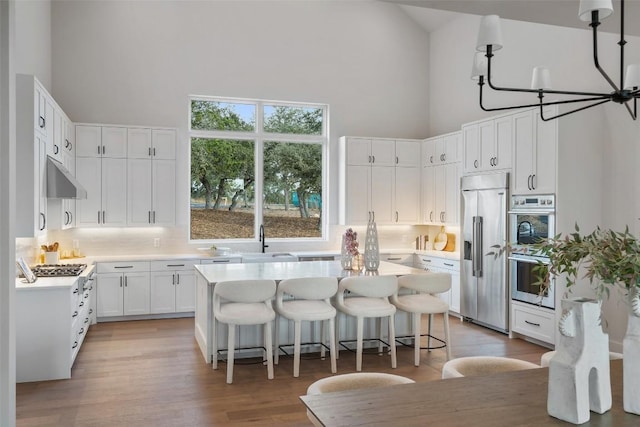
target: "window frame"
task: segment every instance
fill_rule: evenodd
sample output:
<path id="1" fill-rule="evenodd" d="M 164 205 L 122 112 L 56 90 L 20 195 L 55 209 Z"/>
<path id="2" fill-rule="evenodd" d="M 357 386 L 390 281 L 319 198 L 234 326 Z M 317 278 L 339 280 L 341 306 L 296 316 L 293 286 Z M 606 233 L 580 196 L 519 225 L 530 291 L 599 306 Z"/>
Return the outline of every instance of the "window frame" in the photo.
<path id="1" fill-rule="evenodd" d="M 329 180 L 329 105 L 317 103 L 224 97 L 194 95 L 190 95 L 188 102 L 188 135 L 189 139 L 188 150 L 189 202 L 187 215 L 188 221 L 188 242 L 196 244 L 238 243 L 257 242 L 259 238 L 259 228 L 263 221 L 263 203 L 254 203 L 254 238 L 214 239 L 191 239 L 191 142 L 193 138 L 240 140 L 254 141 L 254 150 L 255 198 L 260 197 L 264 194 L 264 142 L 315 144 L 321 145 L 322 155 L 322 190 L 321 195 L 322 205 L 321 210 L 322 224 L 320 237 L 269 238 L 269 241 L 280 242 L 328 241 L 329 224 L 328 220 L 329 204 L 328 196 Z M 191 105 L 192 101 L 208 101 L 212 102 L 252 104 L 256 106 L 255 131 L 191 130 L 192 112 Z M 264 105 L 322 109 L 323 113 L 322 130 L 320 135 L 293 134 L 272 133 L 263 131 Z"/>

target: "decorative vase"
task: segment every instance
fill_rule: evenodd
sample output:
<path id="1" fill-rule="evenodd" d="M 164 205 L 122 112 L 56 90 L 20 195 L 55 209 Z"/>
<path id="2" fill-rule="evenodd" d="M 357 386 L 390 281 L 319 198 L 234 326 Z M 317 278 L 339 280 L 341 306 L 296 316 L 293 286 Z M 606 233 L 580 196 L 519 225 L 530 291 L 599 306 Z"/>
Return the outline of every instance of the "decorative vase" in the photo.
<path id="1" fill-rule="evenodd" d="M 53 265 L 59 263 L 59 252 L 55 251 L 56 252 L 44 252 L 44 260 L 45 264 Z"/>
<path id="2" fill-rule="evenodd" d="M 353 257 L 350 252 L 348 246 L 347 240 L 344 234 L 342 237 L 341 254 L 341 266 L 343 270 L 348 270 L 352 269 L 352 263 Z"/>
<path id="3" fill-rule="evenodd" d="M 379 258 L 379 253 L 378 238 L 377 227 L 375 221 L 369 221 L 367 227 L 365 239 L 364 260 L 364 265 L 366 270 L 371 271 L 375 271 L 378 269 L 380 261 Z"/>
<path id="4" fill-rule="evenodd" d="M 351 269 L 357 271 L 361 270 L 363 268 L 364 264 L 364 260 L 362 254 L 360 254 L 352 256 L 352 265 Z"/>
<path id="5" fill-rule="evenodd" d="M 640 415 L 640 365 L 636 362 L 640 361 L 640 295 L 636 286 L 631 286 L 629 293 L 629 312 L 627 330 L 623 342 L 623 403 L 624 411 L 631 413 Z"/>
<path id="6" fill-rule="evenodd" d="M 611 409 L 612 403 L 610 376 L 609 345 L 608 334 L 603 332 L 600 320 L 601 307 L 598 301 L 585 298 L 573 298 L 561 301 L 563 313 L 558 326 L 560 336 L 556 351 L 549 364 L 549 375 L 547 408 L 549 415 L 574 424 L 581 424 L 590 420 L 590 410 L 601 414 Z"/>

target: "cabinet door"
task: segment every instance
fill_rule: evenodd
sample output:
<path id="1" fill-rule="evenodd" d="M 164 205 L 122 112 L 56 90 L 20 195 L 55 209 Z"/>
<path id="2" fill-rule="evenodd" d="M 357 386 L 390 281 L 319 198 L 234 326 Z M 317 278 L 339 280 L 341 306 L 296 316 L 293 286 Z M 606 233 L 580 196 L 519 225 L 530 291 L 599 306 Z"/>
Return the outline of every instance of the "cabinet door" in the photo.
<path id="1" fill-rule="evenodd" d="M 126 273 L 124 276 L 125 285 L 124 290 L 124 304 L 123 315 L 134 315 L 149 314 L 150 310 L 150 278 L 149 273 Z"/>
<path id="2" fill-rule="evenodd" d="M 102 224 L 112 226 L 126 226 L 127 222 L 127 160 L 118 158 L 102 158 L 102 180 L 101 184 L 102 196 Z"/>
<path id="3" fill-rule="evenodd" d="M 170 313 L 175 312 L 176 298 L 175 300 L 176 288 L 176 271 L 165 271 L 161 272 L 151 272 L 150 293 L 150 313 Z"/>
<path id="4" fill-rule="evenodd" d="M 123 314 L 123 284 L 124 279 L 121 273 L 97 274 L 97 317 L 122 316 Z"/>
<path id="5" fill-rule="evenodd" d="M 347 138 L 346 143 L 347 165 L 370 165 L 371 161 L 371 139 L 357 138 Z"/>
<path id="6" fill-rule="evenodd" d="M 443 221 L 448 224 L 459 224 L 459 217 L 458 208 L 460 193 L 460 179 L 458 163 L 452 163 L 443 166 L 445 185 L 441 190 L 445 193 Z"/>
<path id="7" fill-rule="evenodd" d="M 433 160 L 434 165 L 444 164 L 446 161 L 445 146 L 444 141 L 444 137 L 438 137 L 433 140 L 434 145 Z"/>
<path id="8" fill-rule="evenodd" d="M 450 303 L 450 311 L 460 314 L 460 276 L 459 272 L 450 271 L 451 277 Z"/>
<path id="9" fill-rule="evenodd" d="M 416 167 L 395 167 L 395 195 L 396 223 L 409 224 L 416 224 L 420 222 L 420 168 Z"/>
<path id="10" fill-rule="evenodd" d="M 371 168 L 369 165 L 363 166 L 351 165 L 347 167 L 346 192 L 346 220 L 347 224 L 366 224 L 369 219 L 370 205 L 370 184 Z"/>
<path id="11" fill-rule="evenodd" d="M 49 96 L 45 96 L 45 133 L 46 137 L 47 145 L 51 147 L 54 140 L 54 133 L 55 111 L 54 102 Z M 56 154 L 54 153 L 55 156 L 59 156 L 60 154 L 58 145 L 58 153 Z"/>
<path id="12" fill-rule="evenodd" d="M 62 160 L 62 152 L 64 133 L 64 121 L 62 113 L 58 109 L 54 109 L 53 112 L 52 135 L 52 139 L 47 141 L 47 145 L 48 149 L 47 154 L 56 159 L 60 161 Z"/>
<path id="13" fill-rule="evenodd" d="M 175 312 L 190 312 L 195 311 L 195 294 L 196 290 L 195 279 L 195 271 L 178 271 L 176 280 L 175 307 Z"/>
<path id="14" fill-rule="evenodd" d="M 534 141 L 534 133 L 533 116 L 532 111 L 526 111 L 513 116 L 514 142 L 514 161 L 512 179 L 513 194 L 528 194 L 533 190 L 531 184 L 535 162 Z"/>
<path id="15" fill-rule="evenodd" d="M 129 128 L 127 131 L 127 148 L 128 158 L 143 159 L 148 159 L 152 158 L 152 140 L 151 129 L 147 128 Z"/>
<path id="16" fill-rule="evenodd" d="M 480 153 L 479 162 L 479 169 L 484 171 L 492 169 L 493 159 L 495 155 L 495 137 L 494 120 L 480 123 L 478 126 L 479 144 Z"/>
<path id="17" fill-rule="evenodd" d="M 47 164 L 47 145 L 44 139 L 36 135 L 35 140 L 36 145 L 35 149 L 38 156 L 38 168 L 34 171 L 37 184 L 35 195 L 37 199 L 36 204 L 37 208 L 34 212 L 37 218 L 35 220 L 36 228 L 34 231 L 36 236 L 40 236 L 46 234 L 48 217 L 47 214 L 47 175 L 46 170 Z"/>
<path id="18" fill-rule="evenodd" d="M 544 194 L 555 193 L 556 189 L 557 129 L 558 121 L 554 120 L 545 122 L 540 119 L 539 109 L 534 110 L 534 119 L 536 128 L 535 133 L 535 153 L 536 163 L 532 180 L 533 184 L 533 192 L 537 194 Z M 544 111 L 547 116 L 551 116 L 554 110 L 549 108 Z"/>
<path id="19" fill-rule="evenodd" d="M 34 120 L 35 130 L 43 134 L 43 136 L 46 136 L 45 128 L 46 124 L 46 114 L 45 103 L 46 95 L 44 89 L 38 84 L 34 82 Z"/>
<path id="20" fill-rule="evenodd" d="M 175 199 L 176 191 L 175 160 L 164 160 L 154 159 L 152 163 L 152 221 L 155 226 L 171 226 L 175 225 L 175 216 L 176 206 Z"/>
<path id="21" fill-rule="evenodd" d="M 435 206 L 434 223 L 445 223 L 446 207 L 446 187 L 447 183 L 446 176 L 446 165 L 434 166 L 434 176 Z"/>
<path id="22" fill-rule="evenodd" d="M 496 169 L 510 169 L 512 161 L 513 132 L 512 123 L 512 116 L 509 116 L 501 118 L 495 120 L 495 146 L 493 168 Z"/>
<path id="23" fill-rule="evenodd" d="M 443 163 L 451 163 L 458 162 L 460 154 L 461 134 L 458 132 L 450 134 L 443 137 Z"/>
<path id="24" fill-rule="evenodd" d="M 127 128 L 123 127 L 101 127 L 102 147 L 101 151 L 103 157 L 116 158 L 127 158 Z"/>
<path id="25" fill-rule="evenodd" d="M 433 166 L 435 161 L 434 156 L 435 158 L 435 151 L 436 139 L 431 138 L 423 141 L 422 148 L 422 166 L 425 167 L 429 166 Z"/>
<path id="26" fill-rule="evenodd" d="M 396 158 L 396 166 L 405 167 L 419 167 L 420 165 L 421 145 L 419 141 L 413 141 L 399 140 L 395 142 Z"/>
<path id="27" fill-rule="evenodd" d="M 76 225 L 80 227 L 83 226 L 98 226 L 101 222 L 101 214 L 102 208 L 101 201 L 102 163 L 100 158 L 96 157 L 78 157 L 76 160 L 76 177 L 81 184 L 87 191 L 87 198 L 77 200 L 76 207 Z"/>
<path id="28" fill-rule="evenodd" d="M 423 214 L 423 222 L 428 223 L 436 222 L 435 189 L 435 167 L 425 167 L 422 171 L 423 174 L 422 179 L 422 192 Z"/>
<path id="29" fill-rule="evenodd" d="M 176 149 L 176 133 L 174 130 L 154 129 L 152 131 L 152 153 L 154 159 L 158 159 L 171 160 L 175 159 Z"/>
<path id="30" fill-rule="evenodd" d="M 395 140 L 379 139 L 371 139 L 371 145 L 372 165 L 377 166 L 395 166 L 396 160 Z"/>
<path id="31" fill-rule="evenodd" d="M 100 157 L 102 144 L 101 129 L 99 126 L 91 126 L 79 125 L 75 127 L 76 153 L 76 157 Z"/>
<path id="32" fill-rule="evenodd" d="M 463 135 L 463 163 L 464 161 L 463 172 L 466 174 L 474 173 L 478 171 L 480 166 L 479 131 L 478 124 L 471 124 L 463 127 L 462 131 Z"/>
<path id="33" fill-rule="evenodd" d="M 153 223 L 152 212 L 152 161 L 150 157 L 146 159 L 127 159 L 127 208 L 128 212 L 127 219 L 127 224 L 133 226 L 147 226 Z"/>
<path id="34" fill-rule="evenodd" d="M 374 220 L 379 224 L 390 224 L 395 223 L 394 195 L 395 185 L 395 167 L 383 167 L 373 166 L 371 169 L 371 185 L 370 189 L 371 199 L 371 210 L 374 215 Z"/>

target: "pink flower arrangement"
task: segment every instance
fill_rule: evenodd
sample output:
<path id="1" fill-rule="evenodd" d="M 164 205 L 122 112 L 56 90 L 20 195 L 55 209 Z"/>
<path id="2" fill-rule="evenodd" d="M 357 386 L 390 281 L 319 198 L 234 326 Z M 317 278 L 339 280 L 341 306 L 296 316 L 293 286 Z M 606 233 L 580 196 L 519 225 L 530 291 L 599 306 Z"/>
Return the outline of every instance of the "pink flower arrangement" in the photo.
<path id="1" fill-rule="evenodd" d="M 359 251 L 358 248 L 359 244 L 357 240 L 357 232 L 353 231 L 352 228 L 348 228 L 344 234 L 344 238 L 345 246 L 348 252 L 353 256 L 359 255 Z"/>

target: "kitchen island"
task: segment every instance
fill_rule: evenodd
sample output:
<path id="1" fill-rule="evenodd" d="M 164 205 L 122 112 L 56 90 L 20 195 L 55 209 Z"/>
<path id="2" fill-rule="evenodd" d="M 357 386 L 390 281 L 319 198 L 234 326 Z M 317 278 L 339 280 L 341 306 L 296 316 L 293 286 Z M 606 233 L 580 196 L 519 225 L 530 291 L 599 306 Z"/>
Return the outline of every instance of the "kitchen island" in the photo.
<path id="1" fill-rule="evenodd" d="M 196 291 L 195 336 L 207 364 L 212 362 L 212 340 L 214 335 L 212 328 L 213 286 L 218 282 L 232 280 L 268 279 L 278 281 L 290 278 L 313 277 L 335 277 L 339 279 L 344 277 L 364 275 L 391 275 L 400 276 L 410 274 L 426 274 L 424 270 L 382 261 L 377 272 L 343 270 L 339 261 L 311 261 L 302 262 L 196 265 Z M 261 334 L 258 327 L 248 327 L 238 332 L 239 347 L 253 347 L 261 344 Z M 339 314 L 340 318 L 338 322 L 340 327 L 336 334 L 341 339 L 354 339 L 356 330 L 355 320 Z M 412 334 L 410 318 L 407 313 L 399 312 L 396 316 L 396 336 Z M 293 327 L 289 328 L 286 320 L 280 319 L 280 343 L 293 343 Z M 217 331 L 218 348 L 226 348 L 226 327 L 220 327 Z M 307 335 L 302 337 L 303 342 L 318 341 L 313 337 L 319 337 L 318 332 L 313 328 Z M 373 322 L 365 325 L 365 336 L 373 336 Z"/>

